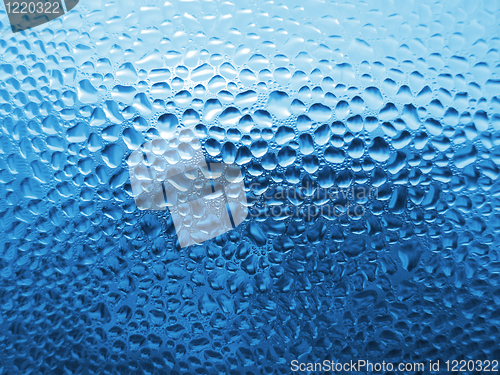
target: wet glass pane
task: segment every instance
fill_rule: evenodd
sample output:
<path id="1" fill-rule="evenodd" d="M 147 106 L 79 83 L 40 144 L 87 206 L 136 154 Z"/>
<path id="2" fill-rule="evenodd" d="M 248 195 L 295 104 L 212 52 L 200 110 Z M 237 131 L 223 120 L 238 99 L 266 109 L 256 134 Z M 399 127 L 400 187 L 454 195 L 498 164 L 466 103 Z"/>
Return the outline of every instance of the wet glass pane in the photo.
<path id="1" fill-rule="evenodd" d="M 500 212 L 500 55 L 499 2 L 495 0 L 461 1 L 396 0 L 302 1 L 109 0 L 56 1 L 58 13 L 45 13 L 48 1 L 4 2 L 0 15 L 0 374 L 308 374 L 339 373 L 370 374 L 491 373 L 500 367 Z"/>

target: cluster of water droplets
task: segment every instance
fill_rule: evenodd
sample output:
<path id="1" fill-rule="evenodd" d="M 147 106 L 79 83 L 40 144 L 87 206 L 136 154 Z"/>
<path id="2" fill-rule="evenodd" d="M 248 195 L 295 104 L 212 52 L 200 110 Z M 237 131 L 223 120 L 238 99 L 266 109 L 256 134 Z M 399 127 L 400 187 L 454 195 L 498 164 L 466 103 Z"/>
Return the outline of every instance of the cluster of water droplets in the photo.
<path id="1" fill-rule="evenodd" d="M 154 5 L 144 1 L 82 1 L 76 9 L 44 26 L 12 35 L 5 12 L 0 10 L 0 223 L 0 373 L 17 374 L 129 374 L 289 374 L 289 361 L 300 358 L 304 362 L 382 358 L 392 362 L 459 359 L 490 360 L 500 357 L 500 255 L 499 251 L 500 79 L 498 4 L 488 1 L 438 2 L 355 1 L 253 2 L 172 1 Z M 207 160 L 238 165 L 244 173 L 250 216 L 238 228 L 205 243 L 180 250 L 169 212 L 138 210 L 132 195 L 127 157 L 145 142 L 177 138 L 177 147 L 155 149 L 173 164 L 192 152 L 193 141 L 201 141 Z M 362 215 L 353 215 L 349 207 L 363 207 Z"/>

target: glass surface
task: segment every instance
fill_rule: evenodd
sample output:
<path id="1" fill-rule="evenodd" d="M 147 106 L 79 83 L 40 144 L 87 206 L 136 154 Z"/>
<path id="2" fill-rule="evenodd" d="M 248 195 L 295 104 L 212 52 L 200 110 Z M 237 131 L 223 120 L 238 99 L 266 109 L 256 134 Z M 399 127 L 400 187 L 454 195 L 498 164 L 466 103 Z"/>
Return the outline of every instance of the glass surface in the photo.
<path id="1" fill-rule="evenodd" d="M 327 373 L 327 364 L 366 361 L 349 373 L 376 373 L 367 364 L 392 363 L 379 373 L 446 373 L 455 368 L 469 374 L 496 373 L 500 356 L 500 56 L 499 1 L 328 1 L 86 0 L 64 2 L 65 14 L 38 26 L 19 31 L 10 21 L 5 0 L 0 17 L 0 374 L 260 374 Z"/>

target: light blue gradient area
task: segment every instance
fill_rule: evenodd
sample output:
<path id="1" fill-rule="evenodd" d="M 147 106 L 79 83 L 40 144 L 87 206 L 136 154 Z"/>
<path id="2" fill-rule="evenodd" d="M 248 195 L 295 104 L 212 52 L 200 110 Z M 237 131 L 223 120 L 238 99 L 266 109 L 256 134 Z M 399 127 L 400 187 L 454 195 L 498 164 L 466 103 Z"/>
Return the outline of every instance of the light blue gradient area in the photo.
<path id="1" fill-rule="evenodd" d="M 422 362 L 442 360 L 494 360 L 500 358 L 500 290 L 499 215 L 500 114 L 499 1 L 220 1 L 81 1 L 76 9 L 50 23 L 13 35 L 4 10 L 0 15 L 0 374 L 291 374 L 290 361 L 354 360 Z M 233 230 L 201 244 L 180 249 L 170 212 L 139 210 L 130 184 L 128 156 L 148 141 L 170 165 L 183 161 L 195 152 L 193 140 L 200 140 L 207 162 L 234 164 L 243 171 L 249 217 Z M 185 206 L 182 224 L 190 237 L 201 235 Z M 166 165 L 158 162 L 151 167 L 161 174 Z"/>

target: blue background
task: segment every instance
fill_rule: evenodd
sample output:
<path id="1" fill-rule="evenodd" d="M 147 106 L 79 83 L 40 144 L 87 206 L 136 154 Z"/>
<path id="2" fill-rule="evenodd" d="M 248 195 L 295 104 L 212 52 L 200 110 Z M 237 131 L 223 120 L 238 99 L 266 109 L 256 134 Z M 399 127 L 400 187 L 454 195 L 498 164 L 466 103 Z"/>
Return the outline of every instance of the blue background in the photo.
<path id="1" fill-rule="evenodd" d="M 56 21 L 13 35 L 4 10 L 0 16 L 0 374 L 290 374 L 290 361 L 355 360 L 421 362 L 458 359 L 491 360 L 500 359 L 500 305 L 499 200 L 500 126 L 499 1 L 354 1 L 343 3 L 313 0 L 305 2 L 86 1 Z M 198 246 L 179 249 L 169 211 L 139 211 L 131 194 L 127 156 L 141 145 L 171 131 L 188 130 L 186 142 L 198 137 L 209 160 L 237 164 L 243 170 L 251 216 L 234 230 Z M 336 206 L 334 215 L 315 215 L 316 209 Z M 178 120 L 173 126 L 158 119 L 169 112 Z M 363 207 L 363 216 L 350 215 L 349 207 Z M 333 190 L 347 192 L 345 197 L 320 195 Z M 279 192 L 300 191 L 298 199 Z"/>

